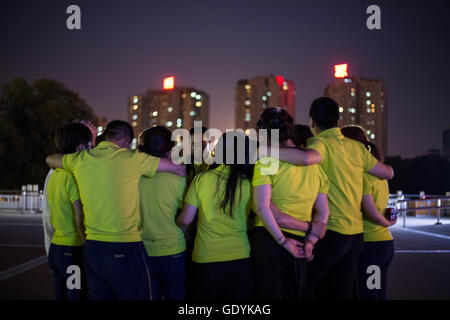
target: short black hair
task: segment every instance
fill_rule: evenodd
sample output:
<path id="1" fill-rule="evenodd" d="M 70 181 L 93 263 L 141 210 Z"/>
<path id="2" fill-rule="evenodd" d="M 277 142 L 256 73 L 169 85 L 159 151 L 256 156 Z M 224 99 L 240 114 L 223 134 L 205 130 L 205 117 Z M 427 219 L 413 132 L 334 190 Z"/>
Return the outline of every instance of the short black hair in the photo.
<path id="1" fill-rule="evenodd" d="M 311 103 L 310 112 L 310 116 L 315 123 L 320 129 L 324 130 L 338 126 L 339 116 L 339 111 L 338 104 L 332 99 L 328 97 L 321 97 L 316 99 Z"/>
<path id="2" fill-rule="evenodd" d="M 158 157 L 162 157 L 168 152 L 172 149 L 175 143 L 171 138 L 172 135 L 170 130 L 163 126 L 156 126 L 151 128 L 144 131 L 140 136 L 140 142 L 139 151 L 144 152 L 153 156 Z"/>
<path id="3" fill-rule="evenodd" d="M 134 133 L 132 128 L 130 124 L 124 121 L 120 120 L 115 120 L 110 122 L 109 122 L 106 128 L 105 133 L 105 138 L 109 140 L 109 139 L 113 139 L 116 140 L 121 139 L 127 136 L 131 139 L 135 138 L 134 137 Z"/>
<path id="4" fill-rule="evenodd" d="M 57 151 L 63 154 L 75 153 L 78 145 L 83 144 L 89 144 L 92 139 L 92 134 L 90 130 L 84 124 L 80 123 L 69 123 L 61 128 L 58 132 L 56 137 Z"/>

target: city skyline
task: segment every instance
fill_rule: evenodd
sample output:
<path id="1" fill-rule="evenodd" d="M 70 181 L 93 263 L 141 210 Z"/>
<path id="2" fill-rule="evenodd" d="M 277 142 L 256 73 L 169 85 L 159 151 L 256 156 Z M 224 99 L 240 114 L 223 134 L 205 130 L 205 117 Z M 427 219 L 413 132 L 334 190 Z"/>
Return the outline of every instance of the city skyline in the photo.
<path id="1" fill-rule="evenodd" d="M 313 2 L 231 1 L 225 3 L 197 1 L 192 3 L 168 1 L 135 1 L 122 3 L 77 1 L 82 13 L 81 30 L 67 30 L 65 23 L 67 18 L 66 9 L 72 3 L 68 1 L 41 1 L 37 2 L 9 1 L 0 3 L 0 31 L 8 50 L 0 51 L 0 86 L 17 77 L 23 77 L 30 81 L 42 78 L 57 79 L 75 91 L 92 106 L 97 115 L 113 119 L 127 120 L 126 110 L 127 96 L 133 92 L 144 92 L 148 88 L 160 88 L 163 77 L 175 75 L 179 84 L 202 89 L 210 94 L 210 126 L 223 130 L 235 127 L 235 86 L 237 80 L 264 74 L 280 75 L 293 81 L 296 87 L 296 122 L 307 124 L 309 105 L 313 99 L 323 95 L 323 88 L 333 80 L 333 65 L 348 62 L 351 76 L 383 79 L 389 89 L 388 102 L 388 155 L 414 156 L 424 154 L 427 149 L 442 149 L 442 132 L 449 127 L 449 95 L 447 75 L 450 71 L 448 37 L 450 23 L 445 14 L 449 8 L 448 2 L 434 0 L 431 4 L 425 1 L 379 1 L 382 19 L 381 30 L 367 30 L 366 25 L 368 1 Z"/>

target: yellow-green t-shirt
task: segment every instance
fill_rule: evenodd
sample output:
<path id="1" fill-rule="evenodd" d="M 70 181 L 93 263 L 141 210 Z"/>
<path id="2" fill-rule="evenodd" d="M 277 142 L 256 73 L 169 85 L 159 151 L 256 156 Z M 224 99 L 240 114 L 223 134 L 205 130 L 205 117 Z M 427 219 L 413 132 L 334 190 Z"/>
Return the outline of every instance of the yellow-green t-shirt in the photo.
<path id="1" fill-rule="evenodd" d="M 389 189 L 387 180 L 380 179 L 376 177 L 366 173 L 363 176 L 363 180 L 364 186 L 363 191 L 363 195 L 372 195 L 377 211 L 381 214 L 383 214 L 385 209 L 386 209 L 389 198 Z M 365 219 L 363 221 L 364 237 L 364 241 L 368 242 L 379 241 L 385 241 L 392 240 L 393 238 L 388 228 L 373 223 Z"/>
<path id="2" fill-rule="evenodd" d="M 139 181 L 142 176 L 153 177 L 159 164 L 159 158 L 150 156 L 139 151 L 122 148 L 111 142 L 104 141 L 91 151 L 86 150 L 76 153 L 62 156 L 64 168 L 72 172 L 78 184 L 80 195 L 85 217 L 86 239 L 91 240 L 110 242 L 135 242 L 142 241 L 141 235 L 139 205 Z"/>
<path id="3" fill-rule="evenodd" d="M 52 243 L 57 245 L 72 246 L 80 246 L 84 245 L 84 241 L 80 236 L 77 230 L 75 215 L 72 204 L 80 198 L 76 182 L 72 174 L 66 170 L 60 169 L 56 169 L 49 179 L 47 187 L 47 191 L 50 210 L 50 215 L 51 223 L 54 229 L 54 234 L 52 239 Z"/>
<path id="4" fill-rule="evenodd" d="M 261 158 L 256 164 L 252 184 L 254 186 L 265 185 L 270 184 L 272 189 L 271 196 L 271 201 L 280 211 L 300 220 L 308 222 L 312 220 L 312 210 L 318 193 L 328 193 L 329 186 L 329 182 L 325 172 L 321 169 L 319 165 L 307 166 L 298 166 L 271 158 Z M 281 228 L 281 230 L 298 235 L 304 236 L 305 232 L 301 231 Z M 255 226 L 264 226 L 258 215 L 255 220 Z M 268 169 L 272 166 L 273 169 Z M 278 170 L 276 170 L 278 164 Z"/>
<path id="5" fill-rule="evenodd" d="M 321 155 L 322 159 L 320 165 L 327 175 L 330 182 L 330 188 L 328 194 L 328 200 L 330 213 L 327 228 L 336 232 L 349 235 L 363 233 L 363 222 L 361 210 L 361 204 L 363 192 L 363 173 L 371 170 L 378 162 L 361 143 L 343 136 L 339 128 L 332 128 L 322 131 L 317 135 L 308 139 L 308 143 L 307 147 L 318 151 Z"/>
<path id="6" fill-rule="evenodd" d="M 229 173 L 229 166 L 221 165 L 219 167 L 196 175 L 188 190 L 185 200 L 186 203 L 198 208 L 198 227 L 192 255 L 192 260 L 198 263 L 202 263 L 228 261 L 242 259 L 250 257 L 250 247 L 247 233 L 247 217 L 250 212 L 251 196 L 251 182 L 247 179 L 241 179 L 240 187 L 236 189 L 234 206 L 233 207 L 233 217 L 231 217 L 220 209 L 220 204 L 223 198 L 227 180 Z"/>
<path id="7" fill-rule="evenodd" d="M 171 173 L 163 172 L 158 172 L 151 178 L 142 177 L 139 184 L 140 196 L 140 208 L 142 224 L 142 237 L 148 256 L 161 256 L 174 255 L 184 251 L 186 248 L 185 240 L 183 231 L 176 225 L 175 218 L 178 210 L 183 200 L 183 195 L 186 184 L 186 179 Z"/>

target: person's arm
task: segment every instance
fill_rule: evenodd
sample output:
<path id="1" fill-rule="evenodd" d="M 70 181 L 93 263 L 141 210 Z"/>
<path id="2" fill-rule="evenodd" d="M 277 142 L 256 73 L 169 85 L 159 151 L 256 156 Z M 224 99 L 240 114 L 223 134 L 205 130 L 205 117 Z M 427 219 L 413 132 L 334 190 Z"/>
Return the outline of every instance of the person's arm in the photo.
<path id="1" fill-rule="evenodd" d="M 85 240 L 86 237 L 85 232 L 84 218 L 84 214 L 80 200 L 77 200 L 72 204 L 75 215 L 75 219 L 77 227 L 78 232 L 82 239 Z"/>
<path id="2" fill-rule="evenodd" d="M 374 167 L 368 171 L 368 173 L 381 179 L 384 179 L 389 180 L 393 178 L 394 174 L 393 168 L 390 166 L 385 164 L 380 161 L 378 161 Z"/>
<path id="3" fill-rule="evenodd" d="M 50 168 L 55 169 L 55 168 L 59 168 L 64 169 L 63 164 L 63 155 L 61 154 L 53 154 L 46 157 L 46 162 Z"/>
<path id="4" fill-rule="evenodd" d="M 176 224 L 185 232 L 188 226 L 191 224 L 195 217 L 197 213 L 198 208 L 194 206 L 187 203 L 185 203 L 183 209 L 181 213 L 176 219 Z"/>
<path id="5" fill-rule="evenodd" d="M 163 158 L 161 158 L 159 162 L 158 166 L 156 170 L 158 172 L 170 172 L 178 175 L 183 177 L 186 176 L 186 166 L 181 164 L 179 165 L 175 164 L 170 160 Z"/>
<path id="6" fill-rule="evenodd" d="M 275 219 L 279 227 L 289 229 L 301 231 L 307 231 L 309 226 L 307 222 L 301 220 L 291 216 L 282 212 L 271 202 L 270 203 L 270 208 Z"/>
<path id="7" fill-rule="evenodd" d="M 364 215 L 367 219 L 368 220 L 374 223 L 382 226 L 387 227 L 394 225 L 396 222 L 396 220 L 390 221 L 387 220 L 383 215 L 379 213 L 375 205 L 372 195 L 365 195 L 363 196 L 362 207 Z"/>
<path id="8" fill-rule="evenodd" d="M 301 258 L 305 257 L 304 253 L 302 249 L 303 244 L 291 238 L 286 238 L 281 231 L 274 217 L 270 208 L 271 190 L 271 185 L 267 184 L 263 185 L 254 186 L 253 191 L 254 203 L 256 208 L 256 212 L 263 224 L 267 230 L 275 240 L 279 244 L 289 251 L 293 256 L 297 258 Z"/>
<path id="9" fill-rule="evenodd" d="M 297 165 L 308 166 L 320 163 L 322 160 L 321 154 L 317 151 L 313 149 L 306 149 L 302 150 L 295 148 L 279 148 L 279 160 Z"/>
<path id="10" fill-rule="evenodd" d="M 329 216 L 329 211 L 327 194 L 323 193 L 318 193 L 314 204 L 313 211 L 313 218 L 311 232 L 312 234 L 318 236 L 321 240 L 325 236 L 326 230 L 326 226 Z"/>

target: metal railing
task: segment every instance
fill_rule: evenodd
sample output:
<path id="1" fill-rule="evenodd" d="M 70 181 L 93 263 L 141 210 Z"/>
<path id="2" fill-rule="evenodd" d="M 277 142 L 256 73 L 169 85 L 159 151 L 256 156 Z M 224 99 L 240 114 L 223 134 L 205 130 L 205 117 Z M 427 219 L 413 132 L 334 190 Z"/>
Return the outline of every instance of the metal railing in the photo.
<path id="1" fill-rule="evenodd" d="M 0 190 L 0 211 L 16 212 L 29 213 L 35 213 L 42 212 L 42 198 L 43 200 L 42 190 L 39 190 L 39 185 L 31 185 L 31 184 L 22 186 L 22 191 Z"/>
<path id="2" fill-rule="evenodd" d="M 390 195 L 388 207 L 395 207 L 398 211 L 399 215 L 401 215 L 403 220 L 403 227 L 406 228 L 406 216 L 423 216 L 436 217 L 435 225 L 441 225 L 441 216 L 450 216 L 450 197 L 447 192 L 446 196 L 428 195 L 422 193 L 418 195 L 405 195 L 398 193 L 395 195 Z"/>

